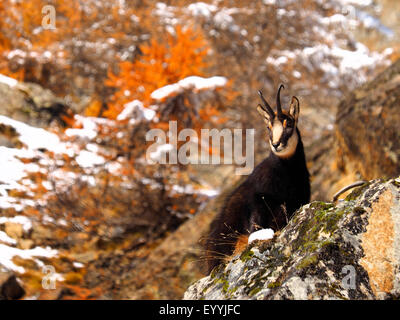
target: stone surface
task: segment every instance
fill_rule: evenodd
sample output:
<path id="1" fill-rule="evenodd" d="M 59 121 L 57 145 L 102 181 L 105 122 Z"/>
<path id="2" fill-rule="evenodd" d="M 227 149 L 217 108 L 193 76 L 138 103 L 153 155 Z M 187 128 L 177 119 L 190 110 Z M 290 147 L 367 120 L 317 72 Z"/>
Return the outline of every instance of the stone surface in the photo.
<path id="1" fill-rule="evenodd" d="M 255 242 L 225 265 L 215 268 L 210 275 L 193 284 L 184 295 L 184 299 L 396 299 L 400 298 L 400 177 L 386 181 L 374 180 L 354 190 L 342 201 L 337 204 L 320 202 L 312 202 L 299 209 L 286 227 L 273 240 Z"/>
<path id="2" fill-rule="evenodd" d="M 18 299 L 24 296 L 25 292 L 25 291 L 19 283 L 16 277 L 13 273 L 9 272 L 4 272 L 0 270 L 0 300 L 7 300 Z"/>
<path id="3" fill-rule="evenodd" d="M 356 170 L 364 179 L 372 179 L 385 177 L 390 178 L 400 174 L 400 132 L 399 128 L 400 118 L 400 59 L 372 81 L 355 90 L 344 100 L 339 105 L 336 120 L 336 134 L 339 150 L 339 168 Z"/>
<path id="4" fill-rule="evenodd" d="M 24 231 L 23 229 L 23 225 L 19 223 L 10 222 L 6 222 L 5 225 L 5 231 L 7 235 L 16 240 L 20 239 L 23 235 Z"/>
<path id="5" fill-rule="evenodd" d="M 11 87 L 6 84 L 0 83 L 0 114 L 1 114 L 26 123 L 33 126 L 44 127 L 48 125 L 50 121 L 55 119 L 62 123 L 61 115 L 67 113 L 69 109 L 63 100 L 57 97 L 49 90 L 42 88 L 40 85 L 32 83 L 18 83 L 15 87 Z"/>
<path id="6" fill-rule="evenodd" d="M 312 199 L 319 200 L 331 200 L 333 195 L 342 188 L 358 180 L 366 180 L 382 178 L 392 178 L 400 175 L 400 132 L 399 128 L 400 118 L 400 59 L 373 80 L 352 91 L 350 95 L 343 99 L 338 106 L 334 130 L 326 133 L 320 138 L 307 147 L 306 154 L 311 178 Z"/>

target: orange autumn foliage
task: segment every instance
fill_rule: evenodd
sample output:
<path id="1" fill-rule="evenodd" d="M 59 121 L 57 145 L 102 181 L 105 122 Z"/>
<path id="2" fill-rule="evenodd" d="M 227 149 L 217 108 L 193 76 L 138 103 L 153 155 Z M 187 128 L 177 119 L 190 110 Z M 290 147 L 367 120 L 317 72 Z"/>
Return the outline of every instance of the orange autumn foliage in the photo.
<path id="1" fill-rule="evenodd" d="M 106 81 L 106 85 L 117 89 L 111 99 L 110 108 L 103 114 L 107 117 L 114 119 L 122 110 L 125 103 L 137 99 L 148 105 L 151 101 L 151 93 L 155 90 L 166 85 L 174 83 L 188 76 L 195 75 L 201 76 L 206 65 L 205 57 L 208 51 L 208 46 L 202 33 L 191 28 L 183 28 L 179 26 L 175 30 L 175 35 L 167 34 L 165 41 L 161 43 L 153 39 L 149 43 L 144 45 L 140 48 L 143 55 L 133 62 L 125 61 L 119 64 L 120 72 L 116 75 L 110 72 Z"/>
<path id="2" fill-rule="evenodd" d="M 102 109 L 102 105 L 101 101 L 97 99 L 93 99 L 85 110 L 84 114 L 88 117 L 96 117 L 100 116 Z"/>

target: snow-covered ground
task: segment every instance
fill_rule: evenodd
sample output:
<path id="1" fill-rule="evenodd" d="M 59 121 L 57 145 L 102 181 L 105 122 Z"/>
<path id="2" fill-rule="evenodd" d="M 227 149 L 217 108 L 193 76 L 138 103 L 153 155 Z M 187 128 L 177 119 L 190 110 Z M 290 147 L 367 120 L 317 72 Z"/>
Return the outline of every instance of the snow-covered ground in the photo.
<path id="1" fill-rule="evenodd" d="M 2 169 L 0 172 L 0 208 L 13 208 L 17 211 L 21 211 L 25 205 L 33 205 L 32 200 L 16 199 L 8 195 L 10 190 L 17 190 L 29 193 L 29 188 L 34 186 L 25 178 L 31 173 L 39 172 L 43 174 L 50 174 L 50 168 L 56 160 L 45 152 L 49 152 L 55 155 L 55 158 L 64 154 L 70 157 L 76 157 L 76 160 L 81 167 L 93 167 L 104 163 L 104 159 L 95 152 L 87 150 L 81 150 L 80 145 L 62 141 L 58 135 L 41 128 L 32 127 L 22 122 L 0 115 L 0 124 L 14 129 L 18 135 L 18 139 L 23 145 L 22 149 L 0 146 L 0 165 Z M 86 118 L 82 129 L 69 129 L 73 132 L 66 132 L 70 136 L 77 134 L 77 130 L 83 135 L 95 138 L 95 120 Z M 50 185 L 45 182 L 44 185 Z"/>
<path id="2" fill-rule="evenodd" d="M 63 170 L 63 156 L 74 157 L 77 164 L 83 169 L 92 169 L 94 173 L 96 166 L 104 165 L 105 159 L 98 153 L 100 148 L 96 144 L 83 142 L 96 138 L 98 125 L 106 123 L 111 124 L 107 120 L 101 119 L 76 116 L 76 123 L 82 128 L 66 130 L 65 137 L 41 128 L 32 127 L 22 122 L 0 115 L 0 125 L 11 127 L 16 132 L 18 141 L 22 144 L 22 148 L 15 148 L 0 146 L 0 205 L 0 209 L 12 209 L 20 214 L 12 217 L 0 216 L 0 229 L 8 223 L 21 225 L 22 229 L 25 234 L 32 230 L 33 221 L 28 217 L 23 215 L 24 209 L 28 207 L 43 206 L 46 202 L 46 198 L 34 200 L 35 193 L 32 191 L 36 186 L 27 176 L 33 173 L 41 173 L 45 177 L 41 184 L 51 193 L 53 188 L 50 179 L 55 180 L 62 185 L 71 185 L 77 177 L 76 173 Z M 18 248 L 18 239 L 14 239 L 4 231 L 0 231 L 0 266 L 19 273 L 24 273 L 26 269 L 13 263 L 13 258 L 17 256 L 23 259 L 32 259 L 40 269 L 44 264 L 39 258 L 55 258 L 59 252 L 49 247 L 37 247 L 30 249 L 24 249 Z M 56 221 L 52 218 L 43 216 L 43 223 L 53 222 L 62 225 L 68 223 L 60 219 Z M 86 180 L 95 185 L 94 177 L 90 175 L 90 170 Z M 18 196 L 12 196 L 15 191 L 20 192 Z M 56 280 L 62 280 L 62 276 L 58 276 Z M 7 84 L 13 84 L 7 78 Z M 27 194 L 25 199 L 21 192 Z"/>
<path id="3" fill-rule="evenodd" d="M 17 256 L 23 259 L 33 259 L 39 267 L 44 266 L 39 257 L 50 258 L 56 257 L 58 252 L 50 247 L 44 248 L 23 249 L 19 248 L 18 240 L 7 234 L 4 227 L 7 223 L 20 224 L 25 235 L 32 229 L 34 223 L 41 223 L 64 224 L 68 222 L 45 215 L 34 222 L 28 217 L 23 215 L 24 209 L 28 207 L 42 206 L 46 205 L 46 196 L 36 200 L 34 190 L 36 186 L 28 176 L 39 172 L 43 177 L 42 185 L 48 190 L 47 195 L 52 194 L 54 181 L 57 188 L 73 184 L 78 178 L 85 180 L 91 185 L 96 185 L 96 173 L 100 167 L 105 168 L 110 174 L 119 175 L 120 165 L 117 161 L 106 161 L 102 154 L 107 153 L 97 139 L 100 126 L 113 128 L 120 122 L 128 121 L 129 125 L 135 125 L 141 121 L 155 121 L 157 105 L 146 108 L 138 99 L 126 104 L 116 120 L 112 120 L 76 115 L 74 127 L 66 129 L 64 133 L 60 132 L 56 133 L 42 128 L 37 128 L 5 116 L 0 115 L 0 125 L 11 128 L 19 142 L 18 147 L 12 147 L 0 146 L 0 204 L 0 209 L 12 209 L 19 214 L 12 217 L 0 216 L 0 266 L 21 273 L 25 272 L 24 268 L 15 264 L 12 259 Z M 156 100 L 163 100 L 172 95 L 178 94 L 184 90 L 191 90 L 195 92 L 206 90 L 213 90 L 226 84 L 228 79 L 221 77 L 202 78 L 193 76 L 154 91 L 152 97 Z M 171 193 L 199 194 L 212 197 L 219 192 L 211 188 L 197 189 L 190 185 L 183 187 L 175 185 L 170 188 Z M 72 158 L 85 174 L 79 176 L 76 172 L 65 170 L 65 156 Z M 11 86 L 15 85 L 12 78 L 0 77 L 1 82 Z M 157 183 L 150 179 L 146 182 L 157 188 Z M 18 190 L 18 196 L 14 195 Z"/>

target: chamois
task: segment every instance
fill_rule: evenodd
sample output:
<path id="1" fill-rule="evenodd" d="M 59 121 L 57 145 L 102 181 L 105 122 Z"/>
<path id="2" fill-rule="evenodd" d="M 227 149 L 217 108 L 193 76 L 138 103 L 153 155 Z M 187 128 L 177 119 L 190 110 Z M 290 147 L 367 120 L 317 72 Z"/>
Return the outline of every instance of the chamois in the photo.
<path id="1" fill-rule="evenodd" d="M 307 169 L 304 151 L 300 133 L 297 127 L 299 113 L 300 109 L 299 100 L 293 96 L 288 112 L 282 110 L 280 98 L 280 91 L 284 86 L 280 85 L 276 98 L 277 112 L 275 113 L 264 97 L 261 91 L 258 92 L 264 105 L 258 105 L 257 109 L 267 125 L 268 138 L 271 149 L 270 155 L 254 168 L 253 172 L 228 196 L 222 209 L 211 224 L 206 243 L 206 256 L 208 273 L 234 251 L 236 243 L 241 236 L 249 234 L 261 228 L 270 228 L 276 231 L 284 227 L 295 211 L 301 206 L 309 202 L 310 198 L 310 190 L 309 173 Z"/>

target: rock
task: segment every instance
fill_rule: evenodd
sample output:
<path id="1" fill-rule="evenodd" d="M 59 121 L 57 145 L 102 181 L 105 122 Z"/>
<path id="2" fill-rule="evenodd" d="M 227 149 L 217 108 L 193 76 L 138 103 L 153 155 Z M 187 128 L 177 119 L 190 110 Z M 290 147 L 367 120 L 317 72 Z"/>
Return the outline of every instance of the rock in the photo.
<path id="1" fill-rule="evenodd" d="M 16 277 L 13 273 L 9 272 L 4 272 L 0 271 L 0 300 L 6 300 L 19 299 L 24 296 L 25 292 L 25 291 L 19 283 Z"/>
<path id="2" fill-rule="evenodd" d="M 400 175 L 400 132 L 399 128 L 400 118 L 400 59 L 373 80 L 356 89 L 348 96 L 339 103 L 335 123 L 334 131 L 326 133 L 306 148 L 306 153 L 311 179 L 312 199 L 325 200 L 331 200 L 333 195 L 342 188 L 358 180 L 368 180 L 382 178 L 392 178 Z"/>
<path id="3" fill-rule="evenodd" d="M 33 126 L 44 127 L 48 125 L 54 119 L 63 124 L 62 115 L 72 114 L 69 108 L 63 100 L 55 96 L 50 90 L 46 89 L 37 84 L 31 83 L 19 83 L 13 87 L 3 83 L 0 83 L 0 114 L 1 114 L 26 123 Z"/>
<path id="4" fill-rule="evenodd" d="M 203 278 L 188 288 L 183 299 L 400 299 L 400 178 L 390 180 L 373 180 L 354 190 L 342 201 L 337 204 L 321 202 L 312 202 L 299 209 L 286 227 L 273 240 L 253 243 L 240 254 L 232 258 L 229 262 L 214 269 L 208 277 Z"/>
<path id="5" fill-rule="evenodd" d="M 44 241 L 55 238 L 54 237 L 54 234 L 50 227 L 38 224 L 34 226 L 31 236 L 31 239 L 37 242 L 38 241 Z"/>
<path id="6" fill-rule="evenodd" d="M 34 247 L 34 241 L 30 239 L 20 239 L 18 242 L 18 247 L 21 249 L 25 250 L 30 249 Z"/>
<path id="7" fill-rule="evenodd" d="M 86 264 L 89 262 L 93 261 L 98 258 L 98 253 L 97 253 L 94 251 L 85 251 L 87 252 L 77 253 L 73 253 L 72 252 L 71 257 L 78 262 L 85 264 Z"/>
<path id="8" fill-rule="evenodd" d="M 5 231 L 7 234 L 7 235 L 16 240 L 22 238 L 24 232 L 23 225 L 19 223 L 10 222 L 6 222 L 5 225 Z"/>
<path id="9" fill-rule="evenodd" d="M 357 172 L 365 179 L 375 179 L 379 177 L 391 178 L 400 174 L 400 132 L 399 128 L 400 118 L 400 59 L 372 81 L 367 83 L 356 90 L 339 104 L 336 120 L 336 136 L 338 144 L 338 155 L 339 167 L 343 170 L 352 170 Z"/>

